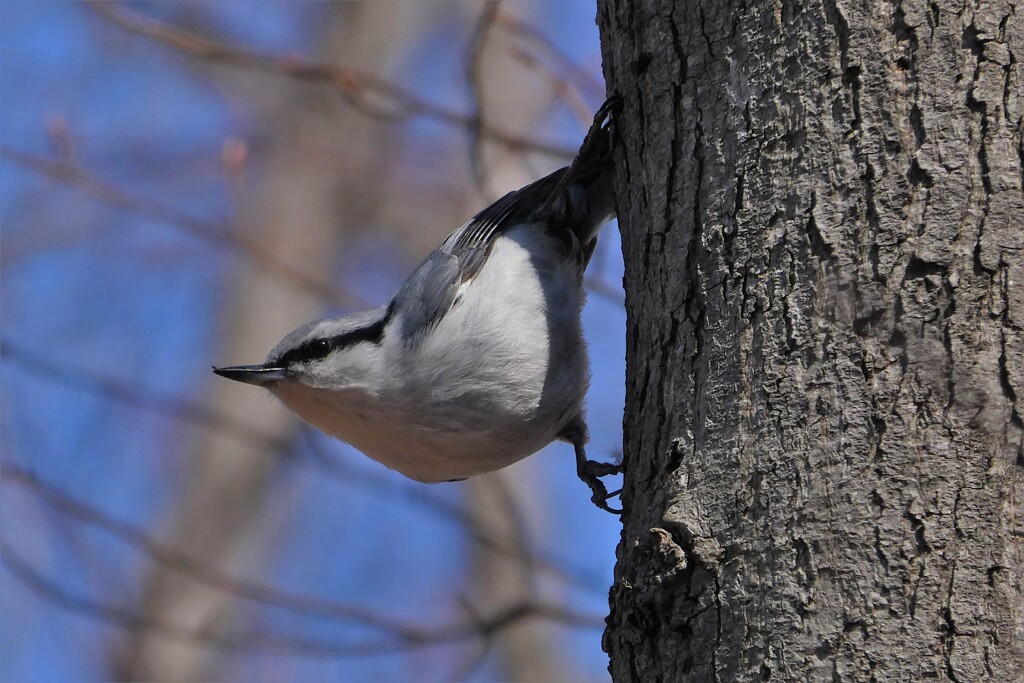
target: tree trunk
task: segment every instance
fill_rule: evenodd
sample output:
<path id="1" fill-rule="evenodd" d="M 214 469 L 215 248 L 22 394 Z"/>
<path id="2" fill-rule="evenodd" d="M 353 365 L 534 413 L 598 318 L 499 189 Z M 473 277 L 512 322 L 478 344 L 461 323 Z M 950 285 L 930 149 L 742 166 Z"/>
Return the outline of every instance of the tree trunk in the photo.
<path id="1" fill-rule="evenodd" d="M 978 7 L 919 2 L 730 2 L 601 0 L 598 11 L 608 83 L 625 97 L 618 181 L 628 314 L 624 521 L 605 643 L 614 680 L 1013 681 L 1024 676 L 1023 536 L 1016 509 L 1024 465 L 1024 201 L 1022 197 L 1022 17 L 1007 2 L 984 2 Z"/>

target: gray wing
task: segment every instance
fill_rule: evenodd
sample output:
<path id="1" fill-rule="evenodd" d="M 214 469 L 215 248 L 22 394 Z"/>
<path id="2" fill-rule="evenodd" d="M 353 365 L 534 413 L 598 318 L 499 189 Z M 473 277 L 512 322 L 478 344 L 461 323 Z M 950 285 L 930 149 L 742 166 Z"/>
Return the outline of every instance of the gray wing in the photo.
<path id="1" fill-rule="evenodd" d="M 459 286 L 476 275 L 484 263 L 497 236 L 509 228 L 520 223 L 545 202 L 566 169 L 564 168 L 518 190 L 511 192 L 480 212 L 464 225 L 452 233 L 410 276 L 393 299 L 390 312 L 401 321 L 403 337 L 411 343 L 417 340 L 437 323 L 452 307 Z"/>

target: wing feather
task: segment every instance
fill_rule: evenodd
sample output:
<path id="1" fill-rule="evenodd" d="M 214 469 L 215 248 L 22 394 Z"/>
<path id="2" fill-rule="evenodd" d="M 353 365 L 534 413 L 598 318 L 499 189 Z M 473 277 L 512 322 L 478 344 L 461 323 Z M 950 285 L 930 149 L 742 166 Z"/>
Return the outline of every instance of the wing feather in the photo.
<path id="1" fill-rule="evenodd" d="M 509 193 L 475 215 L 472 219 L 449 235 L 439 248 L 432 252 L 404 283 L 392 302 L 392 309 L 401 321 L 403 336 L 410 343 L 414 343 L 435 325 L 454 304 L 458 288 L 477 274 L 484 263 L 496 238 L 509 228 L 520 223 L 545 202 L 566 169 L 563 168 L 518 190 Z"/>

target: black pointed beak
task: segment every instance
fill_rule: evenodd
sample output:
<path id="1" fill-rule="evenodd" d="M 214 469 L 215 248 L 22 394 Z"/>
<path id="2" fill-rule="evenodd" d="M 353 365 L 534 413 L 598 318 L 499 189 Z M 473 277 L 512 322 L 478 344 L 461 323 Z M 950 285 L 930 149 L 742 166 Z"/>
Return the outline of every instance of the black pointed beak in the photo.
<path id="1" fill-rule="evenodd" d="M 232 380 L 259 386 L 286 378 L 286 369 L 265 364 L 255 365 L 232 366 L 219 368 L 214 367 L 213 372 L 218 375 Z"/>

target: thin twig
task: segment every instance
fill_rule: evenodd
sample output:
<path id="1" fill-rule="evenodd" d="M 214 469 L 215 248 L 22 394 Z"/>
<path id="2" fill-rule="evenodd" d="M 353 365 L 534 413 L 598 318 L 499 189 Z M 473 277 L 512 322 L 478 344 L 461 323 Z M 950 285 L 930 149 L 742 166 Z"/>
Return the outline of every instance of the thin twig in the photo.
<path id="1" fill-rule="evenodd" d="M 108 399 L 146 411 L 166 416 L 202 427 L 221 431 L 245 443 L 261 448 L 269 448 L 274 451 L 283 452 L 290 448 L 288 442 L 261 432 L 257 428 L 215 411 L 206 406 L 181 398 L 163 395 L 155 391 L 140 388 L 134 383 L 125 382 L 91 373 L 78 367 L 72 368 L 55 363 L 29 351 L 5 338 L 0 338 L 0 354 L 6 362 L 14 361 L 22 369 L 33 374 L 79 389 L 95 393 Z"/>
<path id="2" fill-rule="evenodd" d="M 469 40 L 466 58 L 466 81 L 473 103 L 475 124 L 468 129 L 470 149 L 470 168 L 478 189 L 488 198 L 494 197 L 488 182 L 487 170 L 484 166 L 484 151 L 482 131 L 486 115 L 483 98 L 482 63 L 485 49 L 500 7 L 500 0 L 491 0 L 485 3 Z"/>
<path id="3" fill-rule="evenodd" d="M 479 121 L 477 117 L 459 112 L 426 100 L 372 74 L 330 64 L 310 61 L 296 56 L 269 56 L 219 42 L 149 18 L 114 3 L 97 0 L 86 0 L 88 5 L 111 22 L 125 29 L 206 61 L 291 77 L 300 80 L 330 84 L 355 108 L 373 118 L 387 122 L 396 122 L 419 116 L 427 116 L 451 125 L 466 129 L 479 128 L 480 134 L 513 150 L 534 152 L 561 159 L 571 159 L 576 151 L 561 145 L 539 141 L 494 128 Z"/>
<path id="4" fill-rule="evenodd" d="M 243 254 L 265 270 L 292 282 L 328 303 L 356 308 L 369 308 L 365 300 L 309 276 L 301 270 L 281 261 L 255 241 L 240 233 L 230 230 L 227 225 L 194 218 L 177 209 L 152 200 L 134 196 L 116 186 L 99 179 L 83 168 L 65 161 L 47 159 L 0 145 L 0 156 L 23 168 L 74 188 L 103 204 L 150 218 L 180 230 L 213 246 Z"/>
<path id="5" fill-rule="evenodd" d="M 196 581 L 214 589 L 254 602 L 308 617 L 358 623 L 404 640 L 418 640 L 424 635 L 424 628 L 386 619 L 367 609 L 310 596 L 294 594 L 280 589 L 239 580 L 192 558 L 177 549 L 154 540 L 142 530 L 127 523 L 113 518 L 92 505 L 77 499 L 45 482 L 32 472 L 10 463 L 0 463 L 0 480 L 28 490 L 60 513 L 92 527 L 101 529 L 142 552 L 162 566 L 185 574 Z"/>
<path id="6" fill-rule="evenodd" d="M 384 655 L 478 638 L 487 638 L 527 618 L 540 618 L 576 628 L 602 628 L 604 619 L 572 612 L 552 605 L 524 602 L 507 607 L 480 623 L 462 624 L 432 632 L 421 633 L 414 640 L 371 640 L 363 642 L 343 642 L 299 637 L 263 631 L 240 632 L 230 636 L 218 636 L 203 630 L 194 630 L 146 617 L 138 613 L 95 599 L 71 592 L 43 574 L 8 544 L 0 541 L 0 562 L 11 575 L 40 597 L 66 610 L 94 618 L 132 632 L 151 631 L 180 640 L 221 650 L 259 652 L 316 658 L 363 657 Z"/>
<path id="7" fill-rule="evenodd" d="M 584 85 L 593 96 L 604 97 L 605 85 L 588 70 L 577 63 L 555 43 L 534 26 L 526 22 L 511 13 L 502 13 L 498 18 L 498 23 L 512 34 L 518 36 L 521 40 L 546 53 L 552 60 L 557 62 L 568 72 L 573 80 Z M 589 121 L 584 120 L 584 126 Z"/>

